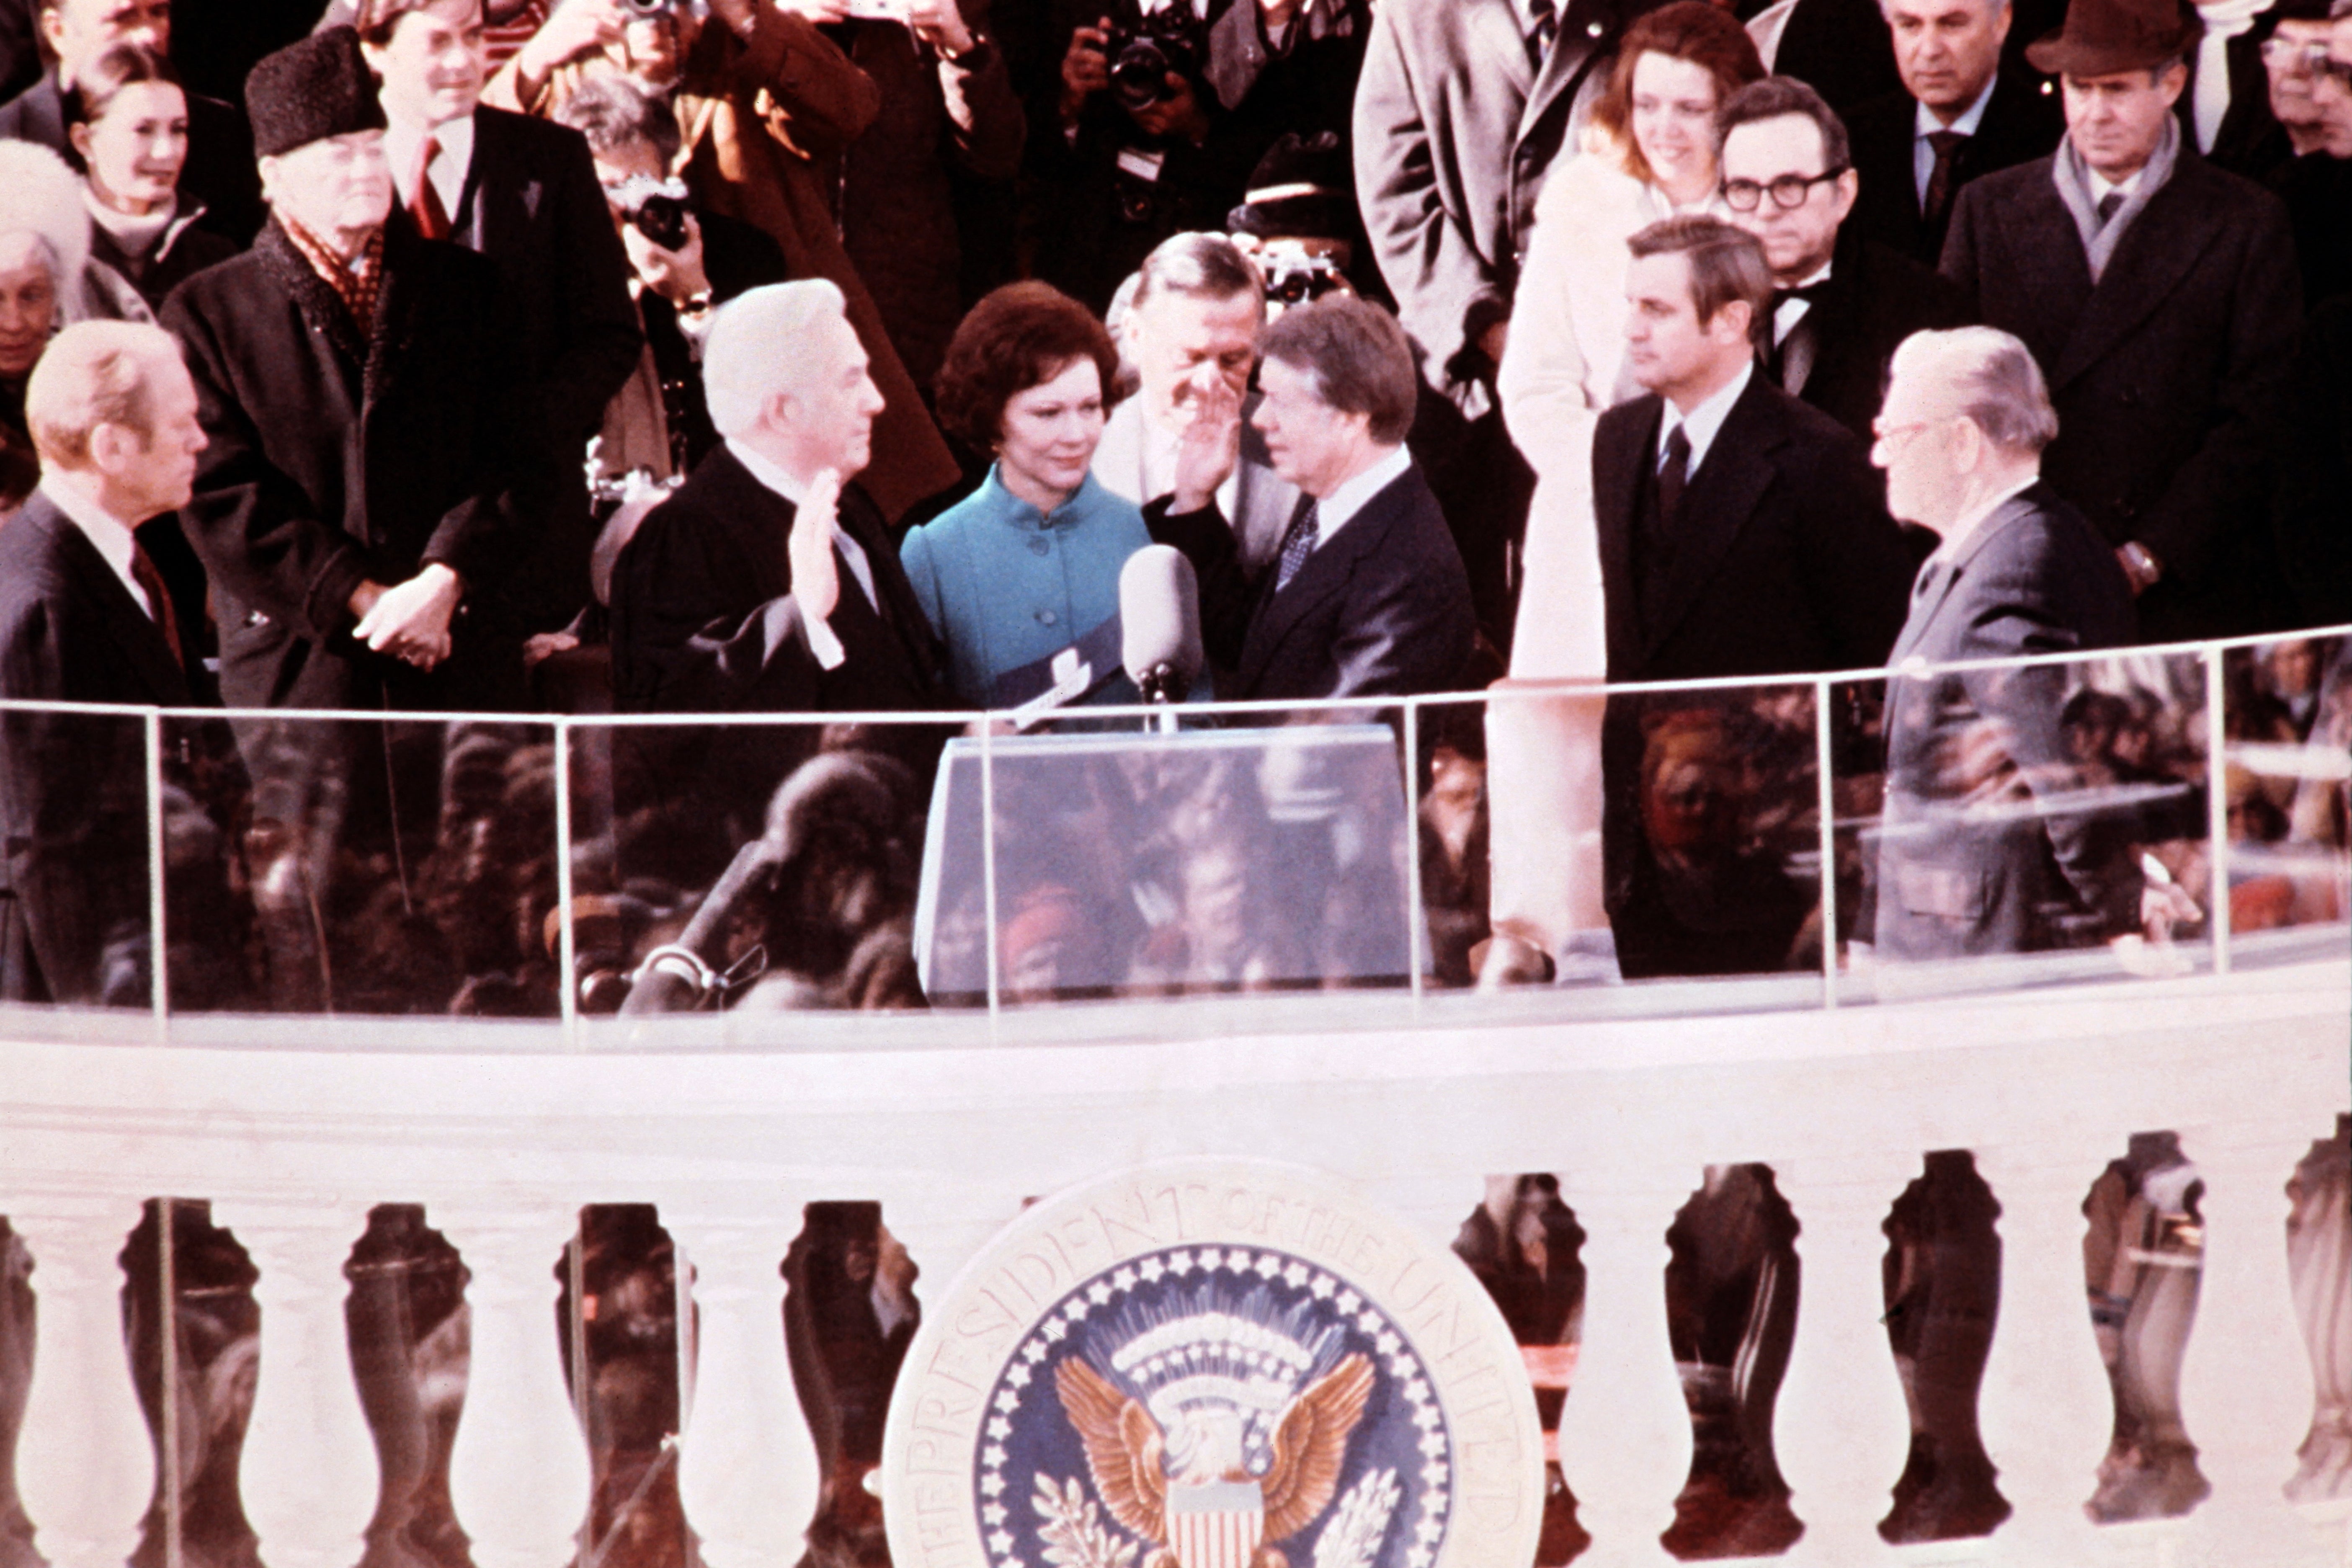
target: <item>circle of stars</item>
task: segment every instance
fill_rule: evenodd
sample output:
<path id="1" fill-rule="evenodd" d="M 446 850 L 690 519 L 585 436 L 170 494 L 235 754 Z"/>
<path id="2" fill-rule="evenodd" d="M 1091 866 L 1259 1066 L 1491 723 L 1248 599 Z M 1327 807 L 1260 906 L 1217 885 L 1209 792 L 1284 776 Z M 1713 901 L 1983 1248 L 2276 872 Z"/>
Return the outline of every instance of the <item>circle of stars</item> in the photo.
<path id="1" fill-rule="evenodd" d="M 1055 1352 L 1090 1314 L 1112 1307 L 1137 1285 L 1229 1273 L 1245 1287 L 1251 1275 L 1305 1292 L 1370 1340 L 1380 1363 L 1402 1391 L 1417 1430 L 1422 1489 L 1403 1561 L 1404 1568 L 1432 1568 L 1445 1531 L 1451 1491 L 1450 1441 L 1432 1386 L 1417 1358 L 1384 1314 L 1333 1275 L 1286 1255 L 1258 1248 L 1213 1247 L 1172 1249 L 1134 1259 L 1081 1287 L 1042 1319 L 1002 1375 L 982 1430 L 978 1486 L 985 1544 L 993 1568 L 1034 1568 L 1017 1552 L 1011 1508 L 1004 1472 L 1013 1418 Z M 1147 1376 L 1167 1371 L 1169 1357 L 1155 1355 L 1137 1369 Z M 1253 1359 L 1269 1374 L 1280 1371 L 1279 1357 L 1264 1352 Z"/>

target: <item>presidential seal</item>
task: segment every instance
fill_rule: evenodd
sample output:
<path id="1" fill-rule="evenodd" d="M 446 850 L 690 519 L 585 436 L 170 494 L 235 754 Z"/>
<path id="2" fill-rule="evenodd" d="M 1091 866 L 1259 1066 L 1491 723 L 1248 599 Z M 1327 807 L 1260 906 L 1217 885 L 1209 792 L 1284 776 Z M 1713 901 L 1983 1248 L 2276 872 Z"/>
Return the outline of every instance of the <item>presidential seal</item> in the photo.
<path id="1" fill-rule="evenodd" d="M 1511 1334 L 1478 1284 L 1449 1250 L 1370 1206 L 1334 1176 L 1282 1164 L 1215 1160 L 1160 1163 L 1088 1184 L 1032 1207 L 971 1261 L 930 1311 L 908 1352 L 891 1404 L 882 1468 L 886 1519 L 898 1568 L 1500 1568 L 1532 1560 L 1540 1520 L 1543 1448 L 1531 1394 Z"/>

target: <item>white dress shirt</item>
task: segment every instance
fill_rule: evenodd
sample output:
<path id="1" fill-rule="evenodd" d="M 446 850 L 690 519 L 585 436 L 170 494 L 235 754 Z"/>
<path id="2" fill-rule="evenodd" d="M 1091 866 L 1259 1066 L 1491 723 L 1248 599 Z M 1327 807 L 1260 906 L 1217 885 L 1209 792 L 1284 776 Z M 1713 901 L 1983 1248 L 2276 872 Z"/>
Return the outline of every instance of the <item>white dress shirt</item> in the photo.
<path id="1" fill-rule="evenodd" d="M 1314 548 L 1320 549 L 1374 497 L 1410 468 L 1412 460 L 1410 451 L 1400 444 L 1369 468 L 1339 486 L 1328 496 L 1316 500 L 1318 531 Z"/>
<path id="2" fill-rule="evenodd" d="M 453 225 L 457 223 L 474 145 L 475 127 L 472 116 L 467 114 L 431 127 L 394 121 L 388 125 L 383 143 L 402 207 L 411 206 L 415 200 L 417 166 L 424 142 L 429 137 L 438 142 L 437 153 L 426 174 L 440 199 L 443 213 Z"/>
<path id="3" fill-rule="evenodd" d="M 1949 130 L 1973 138 L 1978 131 L 1998 83 L 1997 75 L 1958 117 L 1947 126 L 1924 102 L 1916 106 L 1915 121 L 1914 166 L 1916 196 L 1924 205 L 1936 160 L 1933 147 L 1928 139 L 1931 132 Z"/>
<path id="4" fill-rule="evenodd" d="M 1786 341 L 1789 334 L 1811 309 L 1811 300 L 1793 296 L 1782 301 L 1776 310 L 1773 319 L 1773 342 L 1777 345 Z M 1810 288 L 1825 281 L 1832 276 L 1832 264 L 1827 263 L 1794 287 Z"/>
<path id="5" fill-rule="evenodd" d="M 1697 475 L 1715 437 L 1756 372 L 1752 358 L 1728 384 L 1685 415 L 1671 399 L 1664 400 L 1664 416 L 1660 427 L 1653 466 L 1663 468 L 1666 443 L 1675 428 L 1684 428 L 1690 450 L 1685 469 L 1686 478 Z"/>
<path id="6" fill-rule="evenodd" d="M 727 448 L 761 485 L 798 508 L 803 504 L 805 489 L 799 480 L 734 437 L 725 439 Z M 835 519 L 832 531 L 832 542 L 840 552 L 868 604 L 878 606 L 871 563 L 862 547 Z M 846 653 L 824 618 L 804 615 L 800 622 L 811 651 L 824 670 L 839 668 Z"/>
<path id="7" fill-rule="evenodd" d="M 157 612 L 131 571 L 136 544 L 132 529 L 105 510 L 77 477 L 53 468 L 44 472 L 37 488 L 83 532 L 127 589 L 132 599 L 153 621 Z"/>
<path id="8" fill-rule="evenodd" d="M 2144 166 L 2119 183 L 2110 183 L 2094 169 L 2086 169 L 2094 208 L 2104 203 L 2105 198 L 2111 194 L 2120 194 L 2127 203 L 2138 193 L 2146 170 Z"/>

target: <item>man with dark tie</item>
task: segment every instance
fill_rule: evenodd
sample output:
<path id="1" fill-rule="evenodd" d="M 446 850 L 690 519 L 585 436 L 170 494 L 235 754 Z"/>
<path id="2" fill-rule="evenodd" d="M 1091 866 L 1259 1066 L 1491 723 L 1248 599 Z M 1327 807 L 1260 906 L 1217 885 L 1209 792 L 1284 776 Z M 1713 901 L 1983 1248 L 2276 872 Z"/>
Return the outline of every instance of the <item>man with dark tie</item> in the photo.
<path id="1" fill-rule="evenodd" d="M 1873 866 L 1874 919 L 1856 930 L 1884 957 L 1912 961 L 2095 943 L 2140 928 L 2143 881 L 2128 839 L 2082 798 L 2062 722 L 2067 672 L 2059 665 L 1947 670 L 1940 664 L 2128 646 L 2136 634 L 2130 588 L 2114 557 L 2087 521 L 2040 477 L 2040 455 L 2059 427 L 2042 374 L 2024 344 L 2003 331 L 1977 328 L 1914 337 L 1898 351 L 1874 448 L 1895 514 L 1937 535 L 1894 650 L 1885 705 L 1887 787 Z"/>
<path id="2" fill-rule="evenodd" d="M 171 337 L 152 326 L 91 321 L 68 327 L 51 342 L 27 382 L 26 414 L 44 469 L 38 489 L 0 534 L 0 697 L 16 700 L 180 706 L 191 700 L 173 605 L 134 531 L 141 523 L 186 503 L 205 437 L 197 419 L 197 395 Z M 0 886 L 0 999 L 145 1005 L 149 893 L 145 727 L 135 718 L 13 709 L 0 715 L 0 823 L 5 829 L 5 886 Z"/>
<path id="3" fill-rule="evenodd" d="M 1633 237 L 1628 278 L 1627 366 L 1648 392 L 1602 414 L 1594 437 L 1593 482 L 1606 616 L 1607 677 L 1611 683 L 1799 674 L 1881 665 L 1901 624 L 1916 555 L 1884 508 L 1862 442 L 1837 422 L 1776 387 L 1756 364 L 1758 324 L 1769 303 L 1772 274 L 1754 237 L 1712 218 L 1685 216 L 1655 223 Z M 1745 876 L 1722 884 L 1720 899 L 1690 900 L 1671 894 L 1644 826 L 1653 815 L 1643 780 L 1666 778 L 1671 756 L 1649 761 L 1654 741 L 1670 742 L 1675 710 L 1625 697 L 1610 702 L 1602 736 L 1604 894 L 1625 978 L 1770 968 L 1786 962 L 1803 909 L 1783 897 L 1786 919 L 1774 928 L 1758 927 L 1741 909 L 1761 896 Z"/>
<path id="4" fill-rule="evenodd" d="M 480 105 L 487 67 L 481 0 L 362 0 L 356 23 L 369 65 L 381 81 L 385 153 L 406 220 L 425 238 L 453 240 L 497 264 L 513 308 L 520 356 L 518 407 L 547 453 L 542 470 L 554 491 L 532 510 L 543 521 L 486 612 L 522 637 L 567 624 L 589 600 L 589 556 L 593 535 L 583 464 L 585 442 L 600 429 L 607 405 L 637 365 L 644 341 L 628 288 L 629 264 L 610 217 L 584 138 L 570 128 Z"/>
<path id="5" fill-rule="evenodd" d="M 1849 219 L 1858 193 L 1843 124 L 1811 86 L 1778 75 L 1739 89 L 1717 112 L 1725 197 L 1734 225 L 1758 237 L 1775 280 L 1763 363 L 1772 381 L 1867 438 L 1894 348 L 1915 331 L 1959 325 L 1965 310 L 1954 287 L 1931 268 L 1866 237 Z"/>
<path id="6" fill-rule="evenodd" d="M 2064 131 L 2056 95 L 2021 60 L 2004 58 L 2003 45 L 2013 21 L 2011 0 L 1884 0 L 1904 90 L 1871 100 L 1846 115 L 1860 187 L 1853 221 L 1866 236 L 1929 266 L 1937 265 L 1954 202 L 1964 186 L 1983 174 L 2048 154 Z"/>
<path id="7" fill-rule="evenodd" d="M 1301 701 L 1337 697 L 1435 692 L 1454 689 L 1473 647 L 1475 619 L 1467 576 L 1444 515 L 1405 443 L 1419 396 L 1411 347 L 1402 329 L 1384 310 L 1352 296 L 1336 294 L 1285 311 L 1261 341 L 1260 398 L 1253 416 L 1275 472 L 1302 496 L 1269 568 L 1251 572 L 1217 503 L 1218 491 L 1239 456 L 1239 395 L 1220 382 L 1180 444 L 1173 492 L 1144 509 L 1155 539 L 1182 550 L 1197 571 L 1203 646 L 1218 669 L 1221 698 Z"/>
<path id="8" fill-rule="evenodd" d="M 1960 195 L 1942 264 L 1983 322 L 2014 333 L 2032 349 L 2050 383 L 2061 424 L 2042 471 L 2114 546 L 2139 597 L 2140 631 L 2154 641 L 2264 630 L 2285 595 L 2267 535 L 2245 520 L 2268 488 L 2268 449 L 2303 310 L 2289 216 L 2278 197 L 2208 163 L 2190 146 L 2172 109 L 2187 87 L 2197 24 L 2170 0 L 2074 0 L 2063 28 L 2030 47 L 2033 64 L 2062 75 L 2069 133 L 2053 156 L 1984 177 Z"/>

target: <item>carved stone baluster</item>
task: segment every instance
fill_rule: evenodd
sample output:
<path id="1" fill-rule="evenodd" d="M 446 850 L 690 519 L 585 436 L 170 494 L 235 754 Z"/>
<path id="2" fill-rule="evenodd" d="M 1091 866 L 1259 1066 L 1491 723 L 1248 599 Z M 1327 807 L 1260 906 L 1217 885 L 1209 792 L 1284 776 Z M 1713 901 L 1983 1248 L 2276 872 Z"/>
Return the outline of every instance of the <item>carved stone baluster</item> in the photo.
<path id="1" fill-rule="evenodd" d="M 477 1568 L 552 1568 L 572 1558 L 588 1506 L 589 1464 L 581 1427 L 566 1394 L 561 1342 L 557 1335 L 555 1269 L 577 1226 L 571 1211 L 540 1208 L 489 1216 L 436 1210 L 435 1224 L 463 1256 L 472 1275 L 467 1290 L 472 1335 L 467 1394 L 451 1457 L 451 1489 L 458 1522 L 470 1538 Z"/>
<path id="2" fill-rule="evenodd" d="M 1563 1405 L 1559 1432 L 1562 1470 L 1580 1502 L 1579 1521 L 1593 1538 L 1591 1561 L 1612 1563 L 1671 1563 L 1658 1538 L 1675 1521 L 1675 1501 L 1689 1468 L 1693 1435 L 1666 1330 L 1663 1277 L 1670 1256 L 1664 1237 L 1688 1186 L 1680 1172 L 1610 1173 L 1612 1184 L 1601 1190 L 1582 1184 L 1571 1170 L 1564 1193 L 1586 1235 L 1580 1252 L 1586 1277 L 1582 1344 L 1573 1392 Z"/>
<path id="3" fill-rule="evenodd" d="M 1788 1371 L 1779 1403 L 1775 1447 L 1807 1533 L 1789 1553 L 1790 1563 L 1855 1563 L 1894 1555 L 1881 1546 L 1875 1527 L 1904 1464 L 1910 1432 L 1905 1400 L 1885 1327 L 1882 1264 L 1886 1244 L 1881 1226 L 1889 1205 L 1918 1170 L 1917 1155 L 1889 1152 L 1855 1156 L 1795 1158 L 1772 1162 L 1778 1186 L 1801 1223 L 1795 1246 L 1802 1267 L 1802 1295 Z"/>
<path id="4" fill-rule="evenodd" d="M 2200 1447 L 2200 1464 L 2214 1493 L 2189 1521 L 2190 1537 L 2212 1538 L 2227 1558 L 2239 1562 L 2293 1561 L 2306 1548 L 2306 1525 L 2280 1504 L 2283 1485 L 2296 1473 L 2295 1449 L 2306 1429 L 2310 1410 L 2309 1363 L 2296 1317 L 2284 1227 L 2289 1210 L 2284 1184 L 2306 1145 L 2284 1139 L 2231 1144 L 2209 1137 L 2183 1136 L 2183 1149 L 2204 1177 L 2204 1279 L 2182 1376 L 2182 1401 L 2187 1427 Z"/>
<path id="5" fill-rule="evenodd" d="M 664 1205 L 665 1223 L 695 1270 L 694 1296 L 699 1310 L 698 1375 L 681 1458 L 680 1482 L 686 1508 L 710 1568 L 748 1568 L 793 1557 L 817 1496 L 817 1460 L 796 1398 L 784 1341 L 781 1263 L 792 1227 L 780 1208 L 778 1223 L 698 1222 L 686 1210 Z"/>
<path id="6" fill-rule="evenodd" d="M 374 1503 L 376 1469 L 370 1436 L 354 1388 L 344 1326 L 342 1264 L 363 1222 L 332 1209 L 292 1211 L 223 1202 L 215 1206 L 215 1220 L 234 1230 L 260 1271 L 254 1291 L 260 1311 L 260 1359 L 255 1406 L 242 1458 L 242 1496 L 268 1568 L 347 1568 L 361 1556 L 361 1539 Z"/>
<path id="7" fill-rule="evenodd" d="M 35 1545 L 55 1568 L 120 1568 L 138 1542 L 142 1514 L 152 1489 L 155 1460 L 150 1434 L 137 1405 L 124 1347 L 118 1256 L 138 1215 L 133 1204 L 92 1202 L 42 1209 L 12 1204 L 10 1220 L 32 1254 L 37 1323 L 31 1388 L 17 1457 L 17 1488 L 36 1531 Z"/>
<path id="8" fill-rule="evenodd" d="M 2114 1152 L 2105 1131 L 2092 1127 L 2058 1145 L 1977 1147 L 1977 1167 L 2000 1204 L 2003 1278 L 1999 1322 L 1988 1360 L 1979 1415 L 1986 1446 L 2015 1512 L 1995 1538 L 2017 1562 L 2076 1563 L 2094 1561 L 2103 1550 L 2083 1507 L 2109 1437 L 2114 1409 L 2085 1303 L 2083 1193 Z"/>

